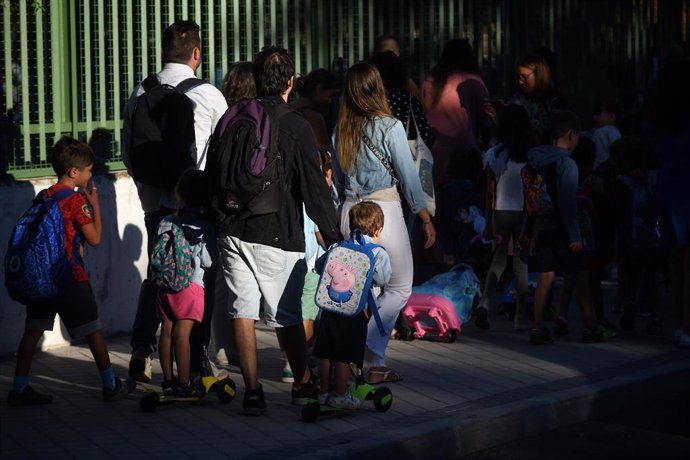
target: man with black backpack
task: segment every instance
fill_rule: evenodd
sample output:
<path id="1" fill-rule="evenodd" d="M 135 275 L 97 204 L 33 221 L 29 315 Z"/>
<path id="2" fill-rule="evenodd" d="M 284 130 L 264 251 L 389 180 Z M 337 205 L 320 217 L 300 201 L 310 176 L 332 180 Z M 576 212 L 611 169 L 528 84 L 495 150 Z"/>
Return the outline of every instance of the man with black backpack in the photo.
<path id="1" fill-rule="evenodd" d="M 201 62 L 200 26 L 189 20 L 180 20 L 166 28 L 162 36 L 164 67 L 158 74 L 152 74 L 135 88 L 125 109 L 123 133 L 123 159 L 130 175 L 134 178 L 143 210 L 148 240 L 147 250 L 150 255 L 160 221 L 177 207 L 173 187 L 184 170 L 192 167 L 205 168 L 208 141 L 217 123 L 228 107 L 221 92 L 212 85 L 195 77 L 195 72 Z M 160 322 L 155 309 L 156 287 L 147 279 L 142 284 L 131 340 L 133 350 L 129 372 L 131 378 L 149 383 L 151 379 L 151 358 L 156 342 L 156 333 Z"/>
<path id="2" fill-rule="evenodd" d="M 316 398 L 317 388 L 314 378 L 307 369 L 306 340 L 302 321 L 301 298 L 306 268 L 304 257 L 303 204 L 308 215 L 316 224 L 327 246 L 340 240 L 335 211 L 329 190 L 320 168 L 317 146 L 311 127 L 301 115 L 287 106 L 287 98 L 294 84 L 294 65 L 286 50 L 269 46 L 260 52 L 253 63 L 258 99 L 239 101 L 229 108 L 213 135 L 206 172 L 213 207 L 218 215 L 216 223 L 226 283 L 237 297 L 229 308 L 232 318 L 236 349 L 245 384 L 243 410 L 246 415 L 261 415 L 266 409 L 263 391 L 258 379 L 255 323 L 262 305 L 267 325 L 275 327 L 294 374 L 292 397 L 293 404 L 306 404 L 307 398 Z"/>

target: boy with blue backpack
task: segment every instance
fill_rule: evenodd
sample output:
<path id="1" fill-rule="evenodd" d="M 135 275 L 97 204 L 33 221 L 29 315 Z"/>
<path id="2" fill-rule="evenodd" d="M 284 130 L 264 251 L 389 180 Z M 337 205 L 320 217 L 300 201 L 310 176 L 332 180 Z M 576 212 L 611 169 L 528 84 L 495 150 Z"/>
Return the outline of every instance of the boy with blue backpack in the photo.
<path id="1" fill-rule="evenodd" d="M 126 393 L 128 389 L 122 380 L 115 377 L 100 324 L 97 305 L 82 258 L 83 241 L 95 247 L 101 242 L 102 227 L 99 197 L 95 186 L 90 186 L 95 155 L 87 144 L 65 136 L 56 143 L 52 151 L 51 162 L 58 179 L 56 184 L 38 194 L 33 205 L 18 222 L 13 232 L 5 261 L 6 283 L 11 297 L 26 305 L 27 317 L 23 336 L 18 347 L 14 381 L 8 396 L 8 404 L 14 406 L 52 403 L 53 396 L 40 393 L 29 386 L 29 372 L 36 347 L 45 330 L 52 330 L 56 314 L 59 314 L 72 338 L 85 337 L 97 365 L 103 384 L 102 395 L 104 401 L 113 401 Z"/>
<path id="2" fill-rule="evenodd" d="M 313 355 L 319 358 L 320 389 L 317 399 L 320 404 L 338 408 L 357 409 L 362 402 L 348 391 L 347 386 L 352 364 L 362 369 L 366 343 L 368 318 L 365 311 L 366 304 L 379 323 L 377 308 L 370 291 L 372 285 L 383 287 L 389 282 L 391 274 L 390 259 L 384 248 L 376 244 L 380 239 L 384 223 L 384 214 L 379 205 L 369 201 L 362 201 L 349 210 L 349 222 L 352 239 L 338 243 L 330 248 L 328 252 L 317 261 L 316 269 L 321 275 L 316 294 L 316 303 L 321 309 Z M 340 248 L 352 248 L 344 251 L 337 251 Z M 331 376 L 332 365 L 334 369 L 332 381 Z M 334 256 L 338 252 L 342 256 Z"/>

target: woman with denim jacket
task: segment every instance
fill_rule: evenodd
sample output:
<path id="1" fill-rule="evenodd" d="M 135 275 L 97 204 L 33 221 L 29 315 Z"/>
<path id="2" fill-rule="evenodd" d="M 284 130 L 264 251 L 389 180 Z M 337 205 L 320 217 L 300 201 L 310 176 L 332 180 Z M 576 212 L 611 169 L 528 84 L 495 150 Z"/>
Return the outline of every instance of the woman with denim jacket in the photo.
<path id="1" fill-rule="evenodd" d="M 386 366 L 385 351 L 397 317 L 411 294 L 413 271 L 412 253 L 401 206 L 401 200 L 405 200 L 413 213 L 417 214 L 422 221 L 426 241 L 425 249 L 434 244 L 436 234 L 428 212 L 425 207 L 425 199 L 402 124 L 391 112 L 380 75 L 375 66 L 367 63 L 357 63 L 348 70 L 342 95 L 339 114 L 334 137 L 335 154 L 333 160 L 334 177 L 339 196 L 344 198 L 341 211 L 341 231 L 345 237 L 349 236 L 348 212 L 355 203 L 364 200 L 375 201 L 384 210 L 384 226 L 380 242 L 391 258 L 392 276 L 378 300 L 379 312 L 387 333 L 382 337 L 374 321 L 369 324 L 365 362 L 369 365 L 368 380 L 373 383 L 399 381 L 401 376 Z M 403 196 L 398 193 L 398 184 Z M 387 162 L 392 173 L 383 161 Z"/>

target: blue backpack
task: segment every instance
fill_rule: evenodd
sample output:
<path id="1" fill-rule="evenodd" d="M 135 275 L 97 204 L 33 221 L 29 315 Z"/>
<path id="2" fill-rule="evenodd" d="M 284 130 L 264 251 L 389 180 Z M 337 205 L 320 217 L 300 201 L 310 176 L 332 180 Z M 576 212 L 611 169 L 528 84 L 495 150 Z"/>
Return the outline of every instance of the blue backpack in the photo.
<path id="1" fill-rule="evenodd" d="M 189 286 L 194 274 L 192 249 L 176 216 L 168 216 L 159 224 L 159 232 L 150 257 L 149 266 L 151 277 L 157 286 L 165 292 L 177 292 L 181 291 Z"/>
<path id="2" fill-rule="evenodd" d="M 352 232 L 350 239 L 342 241 L 328 250 L 326 254 L 322 272 L 320 277 L 315 296 L 315 303 L 321 309 L 344 316 L 354 316 L 363 312 L 368 305 L 374 317 L 381 335 L 385 336 L 386 332 L 379 315 L 377 305 L 371 290 L 373 281 L 375 260 L 373 249 L 382 246 L 372 243 L 367 243 L 358 228 Z"/>
<path id="3" fill-rule="evenodd" d="M 468 322 L 471 316 L 474 300 L 477 295 L 480 291 L 480 283 L 471 266 L 461 263 L 454 266 L 447 272 L 436 275 L 421 285 L 412 288 L 412 292 L 419 294 L 429 294 L 440 295 L 451 301 L 462 323 Z"/>
<path id="4" fill-rule="evenodd" d="M 32 205 L 18 220 L 12 232 L 5 258 L 5 284 L 12 299 L 24 304 L 34 304 L 49 301 L 56 298 L 62 286 L 72 279 L 72 273 L 75 262 L 80 257 L 78 248 L 81 243 L 80 233 L 76 232 L 73 244 L 74 249 L 72 258 L 68 259 L 65 248 L 65 238 L 64 219 L 58 203 L 75 193 L 72 189 L 62 189 L 50 197 L 45 198 L 45 191 L 40 192 Z"/>

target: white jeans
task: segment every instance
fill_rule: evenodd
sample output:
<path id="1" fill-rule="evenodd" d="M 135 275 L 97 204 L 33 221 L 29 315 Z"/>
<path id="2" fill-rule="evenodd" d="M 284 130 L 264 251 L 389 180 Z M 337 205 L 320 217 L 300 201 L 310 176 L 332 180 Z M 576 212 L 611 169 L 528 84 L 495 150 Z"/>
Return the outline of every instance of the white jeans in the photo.
<path id="1" fill-rule="evenodd" d="M 403 216 L 400 201 L 380 201 L 372 200 L 382 208 L 384 215 L 384 227 L 379 244 L 384 247 L 390 258 L 392 272 L 390 281 L 385 287 L 382 295 L 378 298 L 379 312 L 386 331 L 385 337 L 381 335 L 375 321 L 371 320 L 368 325 L 368 330 L 365 357 L 365 365 L 373 367 L 385 367 L 385 351 L 397 318 L 401 310 L 407 302 L 411 294 L 414 267 L 410 242 Z M 349 237 L 349 221 L 348 214 L 350 209 L 356 202 L 348 198 L 343 205 L 341 217 L 341 232 L 345 237 Z"/>

